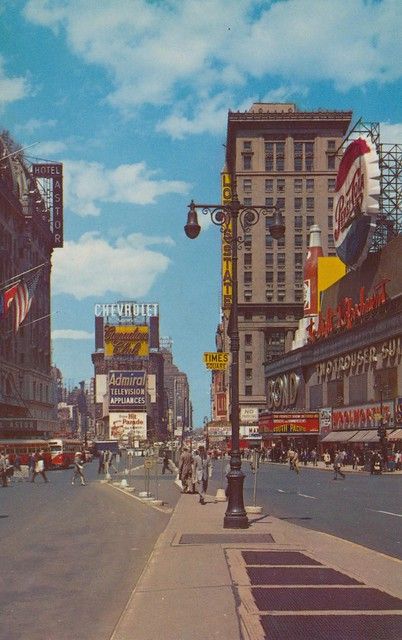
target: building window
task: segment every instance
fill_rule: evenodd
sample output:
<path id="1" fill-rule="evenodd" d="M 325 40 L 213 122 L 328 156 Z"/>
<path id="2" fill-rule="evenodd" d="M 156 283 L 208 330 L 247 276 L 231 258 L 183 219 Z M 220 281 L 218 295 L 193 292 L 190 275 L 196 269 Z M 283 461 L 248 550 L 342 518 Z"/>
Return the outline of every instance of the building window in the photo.
<path id="1" fill-rule="evenodd" d="M 243 149 L 246 150 L 251 150 L 252 148 L 252 142 L 247 140 L 248 141 L 244 140 L 246 141 L 243 141 Z"/>
<path id="2" fill-rule="evenodd" d="M 295 271 L 294 274 L 294 279 L 296 283 L 302 283 L 303 281 L 303 275 L 302 271 Z"/>
<path id="3" fill-rule="evenodd" d="M 244 283 L 245 285 L 252 284 L 252 272 L 250 271 L 245 271 L 243 275 L 244 275 Z"/>
<path id="4" fill-rule="evenodd" d="M 273 283 L 273 271 L 266 271 L 265 276 L 265 282 L 268 283 Z"/>
<path id="5" fill-rule="evenodd" d="M 273 239 L 271 235 L 270 234 L 266 234 L 265 241 L 265 247 L 267 248 L 271 248 L 273 245 Z"/>
<path id="6" fill-rule="evenodd" d="M 306 191 L 310 193 L 313 192 L 314 192 L 314 179 L 312 178 L 307 178 L 306 181 Z"/>
<path id="7" fill-rule="evenodd" d="M 328 216 L 328 227 L 329 229 L 333 229 L 333 216 Z"/>
<path id="8" fill-rule="evenodd" d="M 273 254 L 271 253 L 266 253 L 265 258 L 265 264 L 267 267 L 272 266 L 273 266 Z"/>
<path id="9" fill-rule="evenodd" d="M 294 142 L 294 171 L 300 171 L 304 170 L 308 171 L 312 171 L 314 166 L 314 143 L 310 142 Z"/>
<path id="10" fill-rule="evenodd" d="M 308 228 L 314 224 L 314 216 L 307 216 L 306 219 L 306 223 Z"/>
<path id="11" fill-rule="evenodd" d="M 247 250 L 251 250 L 252 240 L 252 234 L 248 233 L 249 234 L 244 234 L 244 248 Z"/>
<path id="12" fill-rule="evenodd" d="M 297 266 L 302 267 L 303 265 L 303 254 L 301 253 L 295 253 L 294 258 L 295 267 Z"/>
<path id="13" fill-rule="evenodd" d="M 298 247 L 302 247 L 303 245 L 303 236 L 300 234 L 295 234 L 294 239 L 295 237 L 295 246 Z"/>
<path id="14" fill-rule="evenodd" d="M 285 239 L 284 237 L 277 239 L 277 247 L 280 248 L 284 248 L 285 246 Z"/>
<path id="15" fill-rule="evenodd" d="M 274 183 L 273 179 L 265 179 L 265 191 L 271 193 L 273 192 L 273 183 Z"/>
<path id="16" fill-rule="evenodd" d="M 278 197 L 276 203 L 276 205 L 282 212 L 285 208 L 285 198 L 283 197 Z"/>
<path id="17" fill-rule="evenodd" d="M 277 263 L 278 267 L 280 266 L 284 266 L 286 265 L 285 258 L 285 253 L 278 253 L 277 256 Z"/>
<path id="18" fill-rule="evenodd" d="M 349 378 L 349 402 L 351 405 L 356 404 L 360 404 L 364 403 L 368 401 L 367 392 L 367 373 L 363 373 L 363 374 L 351 376 Z"/>
<path id="19" fill-rule="evenodd" d="M 251 267 L 252 265 L 252 253 L 245 253 L 244 256 L 244 266 L 247 267 Z"/>
<path id="20" fill-rule="evenodd" d="M 327 150 L 330 151 L 330 150 L 334 151 L 336 147 L 335 146 L 335 140 L 327 140 Z"/>
<path id="21" fill-rule="evenodd" d="M 328 192 L 334 192 L 335 190 L 336 183 L 336 179 L 334 178 L 328 178 L 327 182 L 328 188 Z"/>
<path id="22" fill-rule="evenodd" d="M 243 202 L 245 206 L 252 206 L 252 198 L 250 197 L 245 197 Z"/>
<path id="23" fill-rule="evenodd" d="M 295 302 L 302 302 L 303 300 L 303 292 L 299 290 L 295 290 L 294 295 Z"/>
<path id="24" fill-rule="evenodd" d="M 303 200 L 301 197 L 298 197 L 294 198 L 294 207 L 295 211 L 300 211 L 302 208 Z"/>
<path id="25" fill-rule="evenodd" d="M 244 296 L 245 302 L 251 302 L 252 298 L 252 292 L 251 290 L 247 290 L 244 292 Z"/>
<path id="26" fill-rule="evenodd" d="M 285 142 L 265 142 L 265 171 L 269 172 L 278 171 L 284 171 L 285 147 Z"/>
<path id="27" fill-rule="evenodd" d="M 330 170 L 335 170 L 335 155 L 329 154 L 327 156 L 327 169 Z"/>
<path id="28" fill-rule="evenodd" d="M 303 220 L 302 216 L 295 216 L 294 221 L 295 230 L 296 229 L 302 229 L 303 224 Z"/>
<path id="29" fill-rule="evenodd" d="M 272 208 L 274 205 L 274 201 L 273 197 L 266 197 L 265 200 L 265 206 L 269 208 Z M 266 226 L 269 226 L 269 220 L 270 219 L 266 218 Z"/>
<path id="30" fill-rule="evenodd" d="M 250 179 L 244 179 L 243 182 L 243 191 L 246 193 L 251 193 L 252 191 L 252 180 Z"/>
<path id="31" fill-rule="evenodd" d="M 307 197 L 306 200 L 306 209 L 310 211 L 314 211 L 315 204 L 314 197 Z"/>
<path id="32" fill-rule="evenodd" d="M 333 234 L 328 234 L 328 246 L 334 247 L 334 238 Z"/>
<path id="33" fill-rule="evenodd" d="M 245 345 L 247 346 L 251 346 L 252 344 L 252 334 L 245 334 Z"/>
<path id="34" fill-rule="evenodd" d="M 252 368 L 246 368 L 245 371 L 245 379 L 248 380 L 252 380 L 253 375 L 252 370 L 253 372 Z"/>
<path id="35" fill-rule="evenodd" d="M 328 209 L 329 211 L 333 211 L 334 198 L 332 197 L 328 197 L 327 202 Z"/>
<path id="36" fill-rule="evenodd" d="M 329 381 L 327 384 L 327 402 L 328 406 L 335 407 L 342 407 L 344 404 L 344 392 L 343 379 L 339 380 Z"/>
<path id="37" fill-rule="evenodd" d="M 285 283 L 285 272 L 283 271 L 278 271 L 277 274 L 277 282 L 280 283 Z"/>
<path id="38" fill-rule="evenodd" d="M 247 363 L 251 363 L 252 361 L 252 352 L 250 351 L 245 351 L 245 362 Z"/>
<path id="39" fill-rule="evenodd" d="M 303 180 L 300 178 L 295 178 L 294 181 L 294 191 L 298 193 L 302 192 L 303 188 Z"/>
<path id="40" fill-rule="evenodd" d="M 320 409 L 323 405 L 323 385 L 312 385 L 309 390 L 309 410 L 315 409 Z"/>
<path id="41" fill-rule="evenodd" d="M 252 385 L 246 385 L 245 388 L 245 395 L 248 396 L 252 396 Z"/>
<path id="42" fill-rule="evenodd" d="M 243 154 L 243 169 L 246 170 L 251 170 L 252 168 L 252 155 L 250 154 Z"/>
<path id="43" fill-rule="evenodd" d="M 280 192 L 284 192 L 285 190 L 285 179 L 278 179 L 277 182 L 277 191 Z"/>

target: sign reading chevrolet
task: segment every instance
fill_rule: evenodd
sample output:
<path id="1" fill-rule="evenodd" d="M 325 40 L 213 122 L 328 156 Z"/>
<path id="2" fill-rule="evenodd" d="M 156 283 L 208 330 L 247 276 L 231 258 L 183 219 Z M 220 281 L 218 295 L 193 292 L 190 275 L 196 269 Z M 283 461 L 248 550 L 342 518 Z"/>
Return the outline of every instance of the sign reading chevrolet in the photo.
<path id="1" fill-rule="evenodd" d="M 225 352 L 204 352 L 203 359 L 204 363 L 208 369 L 215 370 L 224 370 L 227 368 L 229 361 L 229 353 Z"/>

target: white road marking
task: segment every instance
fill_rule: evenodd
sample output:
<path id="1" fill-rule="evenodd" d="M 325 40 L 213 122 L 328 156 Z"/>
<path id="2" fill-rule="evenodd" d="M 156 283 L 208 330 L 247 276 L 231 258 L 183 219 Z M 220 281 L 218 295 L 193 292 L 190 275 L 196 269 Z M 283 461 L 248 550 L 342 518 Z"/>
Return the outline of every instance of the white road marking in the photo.
<path id="1" fill-rule="evenodd" d="M 278 489 L 278 492 L 285 493 L 285 491 L 281 489 Z"/>
<path id="2" fill-rule="evenodd" d="M 305 494 L 298 493 L 297 495 L 299 495 L 299 496 L 311 499 L 317 499 L 317 497 L 312 496 Z"/>
<path id="3" fill-rule="evenodd" d="M 391 512 L 380 510 L 369 509 L 369 510 L 380 513 L 393 516 L 402 518 L 402 514 L 399 514 Z"/>

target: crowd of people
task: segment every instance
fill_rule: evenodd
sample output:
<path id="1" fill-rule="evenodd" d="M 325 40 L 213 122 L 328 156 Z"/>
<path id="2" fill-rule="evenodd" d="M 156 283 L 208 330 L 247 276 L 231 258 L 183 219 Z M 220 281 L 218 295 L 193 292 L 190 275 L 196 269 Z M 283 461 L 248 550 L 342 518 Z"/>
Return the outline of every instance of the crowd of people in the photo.
<path id="1" fill-rule="evenodd" d="M 212 466 L 211 455 L 206 450 L 204 446 L 199 446 L 195 452 L 191 452 L 187 447 L 183 447 L 179 462 L 179 476 L 182 486 L 182 493 L 198 493 L 200 504 L 204 505 L 206 493 L 208 485 L 208 480 L 212 473 Z"/>
<path id="2" fill-rule="evenodd" d="M 31 453 L 27 465 L 21 464 L 20 456 L 14 455 L 11 460 L 7 452 L 0 452 L 0 481 L 3 488 L 8 487 L 12 481 L 20 482 L 27 481 L 35 483 L 37 476 L 41 477 L 44 483 L 48 483 L 45 452 L 42 450 Z M 81 479 L 81 486 L 86 484 L 83 472 L 86 457 L 85 450 L 76 451 L 74 458 L 74 469 L 71 484 L 74 485 L 77 478 Z"/>

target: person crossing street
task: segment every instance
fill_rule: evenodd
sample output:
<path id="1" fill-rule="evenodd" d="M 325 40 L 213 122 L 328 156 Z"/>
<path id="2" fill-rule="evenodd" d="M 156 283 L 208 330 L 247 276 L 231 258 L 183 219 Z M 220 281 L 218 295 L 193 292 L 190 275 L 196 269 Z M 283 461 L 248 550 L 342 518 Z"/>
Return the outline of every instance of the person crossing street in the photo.
<path id="1" fill-rule="evenodd" d="M 86 484 L 85 478 L 83 472 L 84 466 L 84 462 L 82 458 L 82 453 L 78 451 L 75 455 L 74 462 L 74 473 L 72 479 L 71 484 L 74 485 L 77 478 L 79 478 L 81 482 L 81 486 L 85 486 Z"/>

